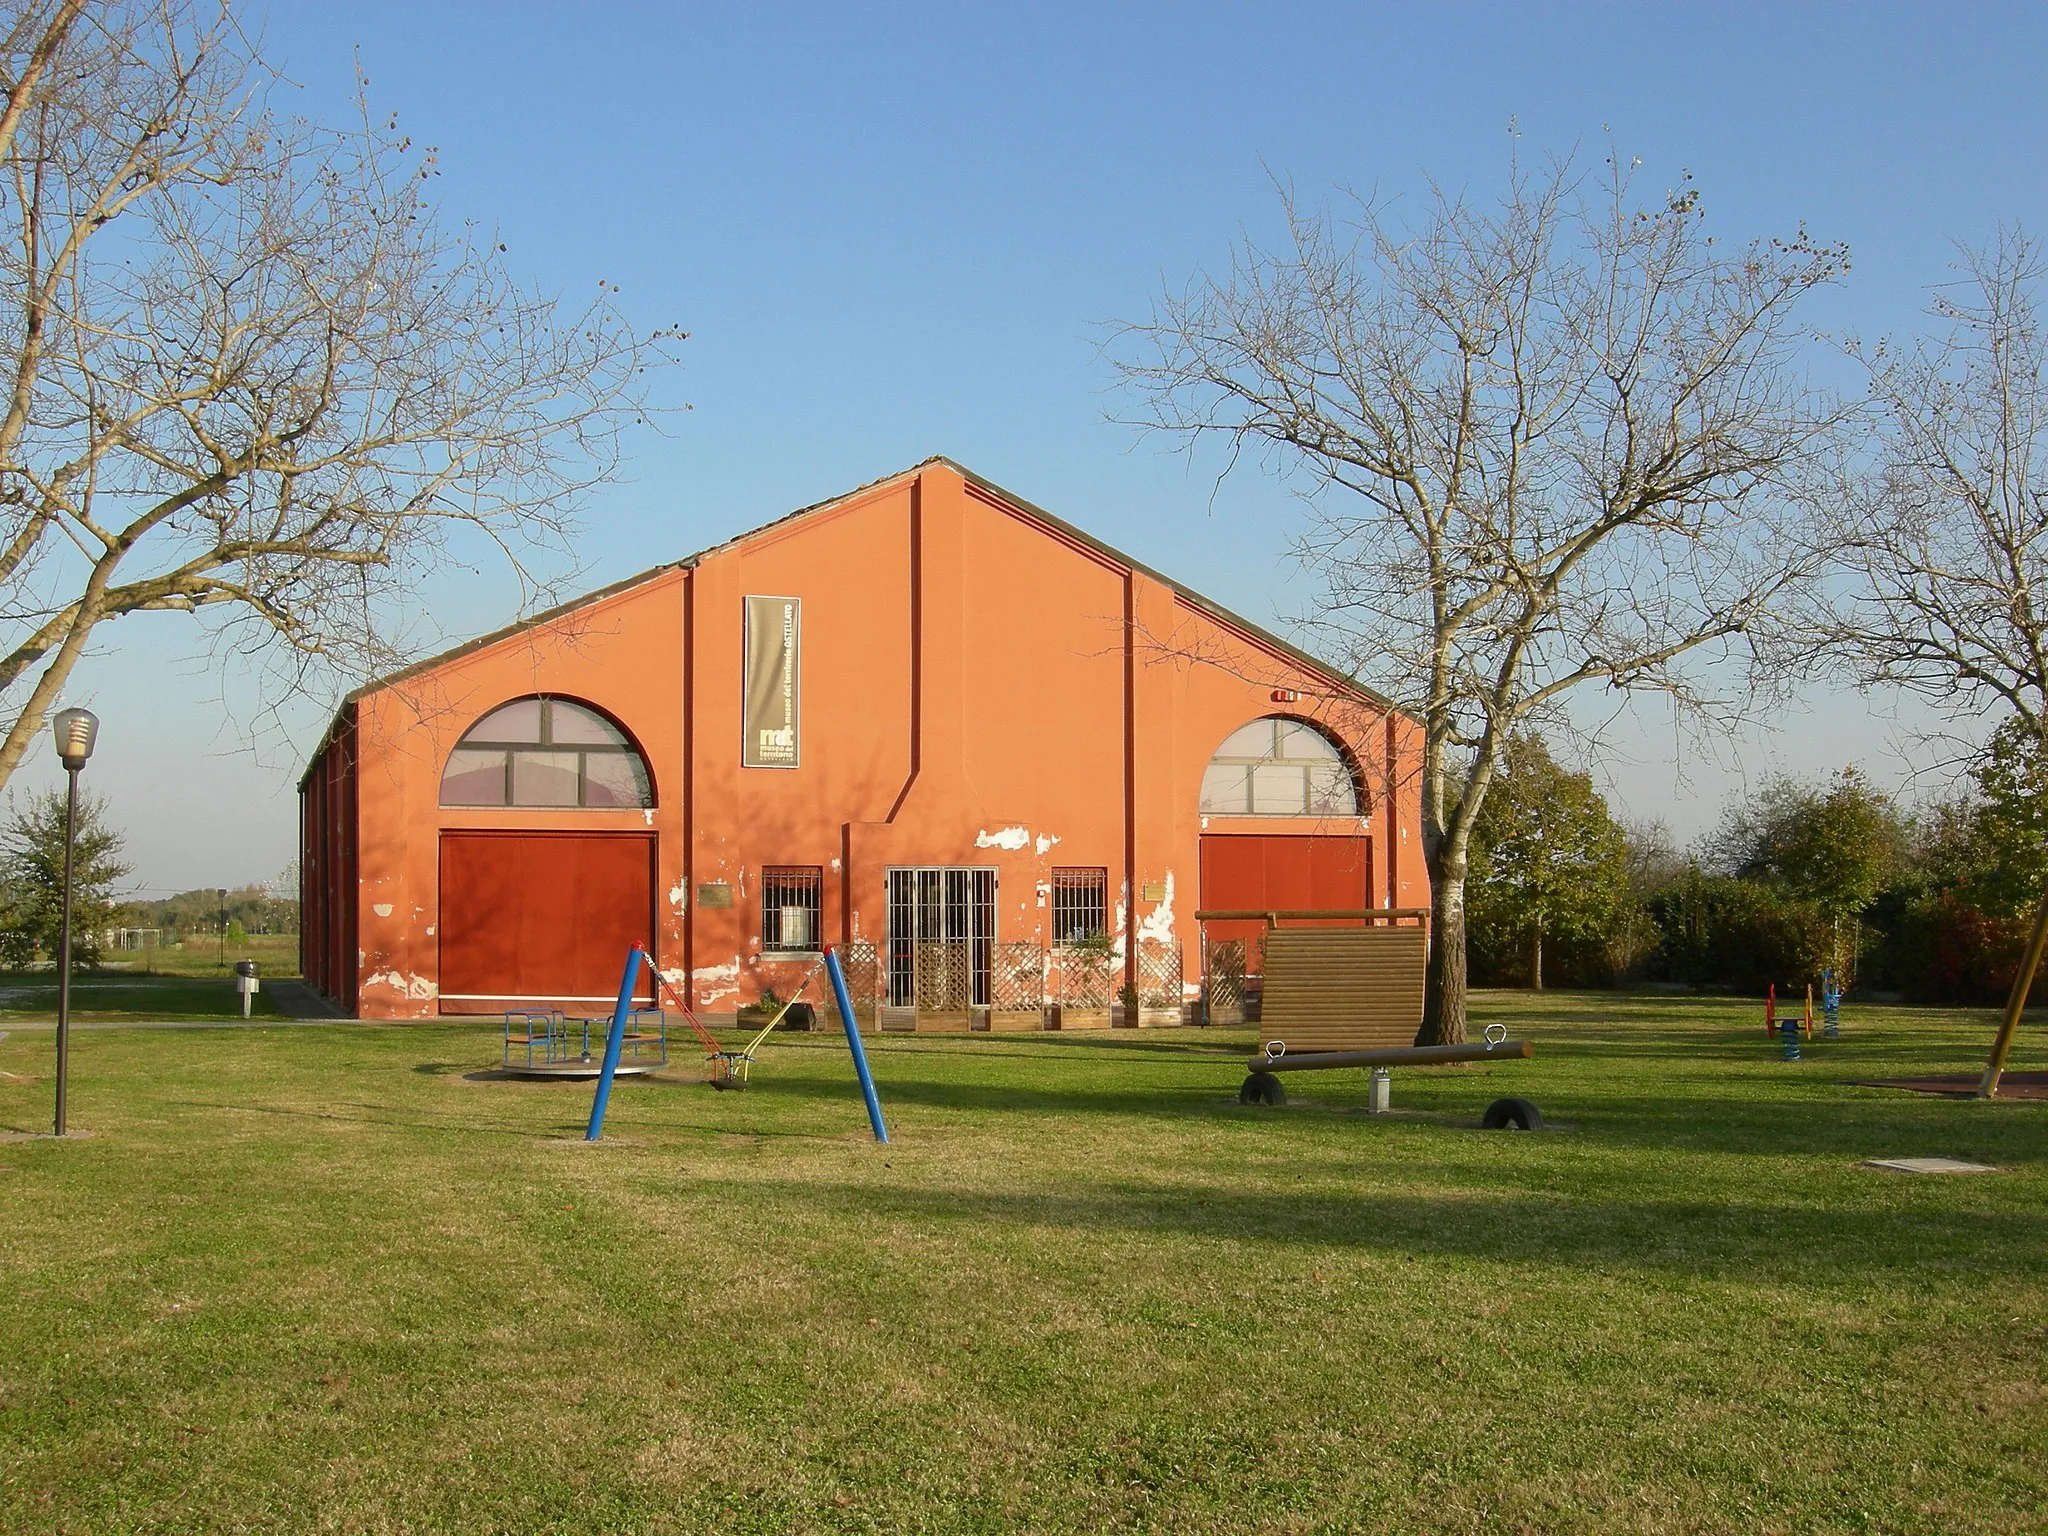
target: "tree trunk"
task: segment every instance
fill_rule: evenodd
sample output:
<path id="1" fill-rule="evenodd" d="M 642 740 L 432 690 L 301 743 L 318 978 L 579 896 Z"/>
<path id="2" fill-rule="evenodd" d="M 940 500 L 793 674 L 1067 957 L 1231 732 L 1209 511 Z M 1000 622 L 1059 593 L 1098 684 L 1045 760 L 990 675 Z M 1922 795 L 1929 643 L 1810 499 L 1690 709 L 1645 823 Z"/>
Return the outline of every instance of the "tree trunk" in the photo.
<path id="1" fill-rule="evenodd" d="M 1543 937 L 1540 922 L 1533 927 L 1530 956 L 1530 985 L 1532 990 L 1540 991 L 1544 988 L 1543 975 Z"/>
<path id="2" fill-rule="evenodd" d="M 1456 869 L 1432 870 L 1431 932 L 1429 940 L 1422 1025 L 1415 1038 L 1418 1045 L 1461 1044 L 1467 1040 L 1467 970 L 1465 904 L 1465 869 L 1461 863 Z"/>

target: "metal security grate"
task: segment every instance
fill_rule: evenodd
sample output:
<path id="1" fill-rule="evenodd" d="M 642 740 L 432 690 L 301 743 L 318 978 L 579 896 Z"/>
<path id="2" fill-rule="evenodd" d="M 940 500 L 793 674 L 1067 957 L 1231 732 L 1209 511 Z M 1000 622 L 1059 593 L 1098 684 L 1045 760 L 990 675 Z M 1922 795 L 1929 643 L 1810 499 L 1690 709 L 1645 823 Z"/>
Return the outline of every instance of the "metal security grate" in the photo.
<path id="1" fill-rule="evenodd" d="M 822 869 L 818 867 L 770 867 L 763 868 L 761 882 L 761 940 L 763 952 L 816 953 L 820 946 Z"/>
<path id="2" fill-rule="evenodd" d="M 991 961 L 995 932 L 996 871 L 990 868 L 950 867 L 946 868 L 894 868 L 887 870 L 887 982 L 889 1006 L 943 1012 L 989 1006 Z"/>
<path id="3" fill-rule="evenodd" d="M 1051 871 L 1052 937 L 1055 944 L 1071 944 L 1107 934 L 1107 868 L 1055 868 Z"/>

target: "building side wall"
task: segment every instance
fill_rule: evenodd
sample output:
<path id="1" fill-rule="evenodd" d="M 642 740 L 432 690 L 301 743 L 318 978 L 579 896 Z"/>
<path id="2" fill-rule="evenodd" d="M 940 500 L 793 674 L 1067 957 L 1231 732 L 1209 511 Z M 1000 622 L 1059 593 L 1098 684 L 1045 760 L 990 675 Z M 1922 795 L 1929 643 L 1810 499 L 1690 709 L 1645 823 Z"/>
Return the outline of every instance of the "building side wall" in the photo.
<path id="1" fill-rule="evenodd" d="M 357 1004 L 357 953 L 353 893 L 358 870 L 356 770 L 356 714 L 347 710 L 314 760 L 301 785 L 300 893 L 301 897 L 301 973 L 319 991 L 348 1012 Z"/>

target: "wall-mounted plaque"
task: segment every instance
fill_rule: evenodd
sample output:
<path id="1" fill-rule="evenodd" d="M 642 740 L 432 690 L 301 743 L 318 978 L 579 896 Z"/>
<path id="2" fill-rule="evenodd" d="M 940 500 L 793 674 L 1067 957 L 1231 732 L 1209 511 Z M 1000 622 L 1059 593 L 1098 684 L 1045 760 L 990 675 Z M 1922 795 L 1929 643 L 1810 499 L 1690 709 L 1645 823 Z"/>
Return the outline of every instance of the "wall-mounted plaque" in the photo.
<path id="1" fill-rule="evenodd" d="M 699 883 L 696 888 L 696 901 L 699 909 L 730 909 L 733 905 L 732 887 L 726 882 Z"/>

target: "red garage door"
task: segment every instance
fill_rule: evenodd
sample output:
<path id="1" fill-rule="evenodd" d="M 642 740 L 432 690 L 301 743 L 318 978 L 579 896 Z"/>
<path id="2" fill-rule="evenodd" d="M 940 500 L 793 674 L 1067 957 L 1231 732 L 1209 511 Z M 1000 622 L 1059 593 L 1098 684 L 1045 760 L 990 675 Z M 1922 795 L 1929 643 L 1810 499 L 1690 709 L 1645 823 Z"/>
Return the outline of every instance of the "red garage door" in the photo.
<path id="1" fill-rule="evenodd" d="M 555 1003 L 581 1009 L 615 1001 L 627 951 L 637 941 L 654 954 L 655 838 L 639 834 L 448 832 L 441 839 L 439 932 L 441 1005 L 444 1013 L 498 1012 L 511 1007 Z"/>
<path id="2" fill-rule="evenodd" d="M 1372 839 L 1364 836 L 1256 835 L 1216 835 L 1200 838 L 1200 910 L 1358 910 L 1372 906 Z M 1263 922 L 1205 924 L 1208 941 L 1253 937 L 1263 932 Z"/>

